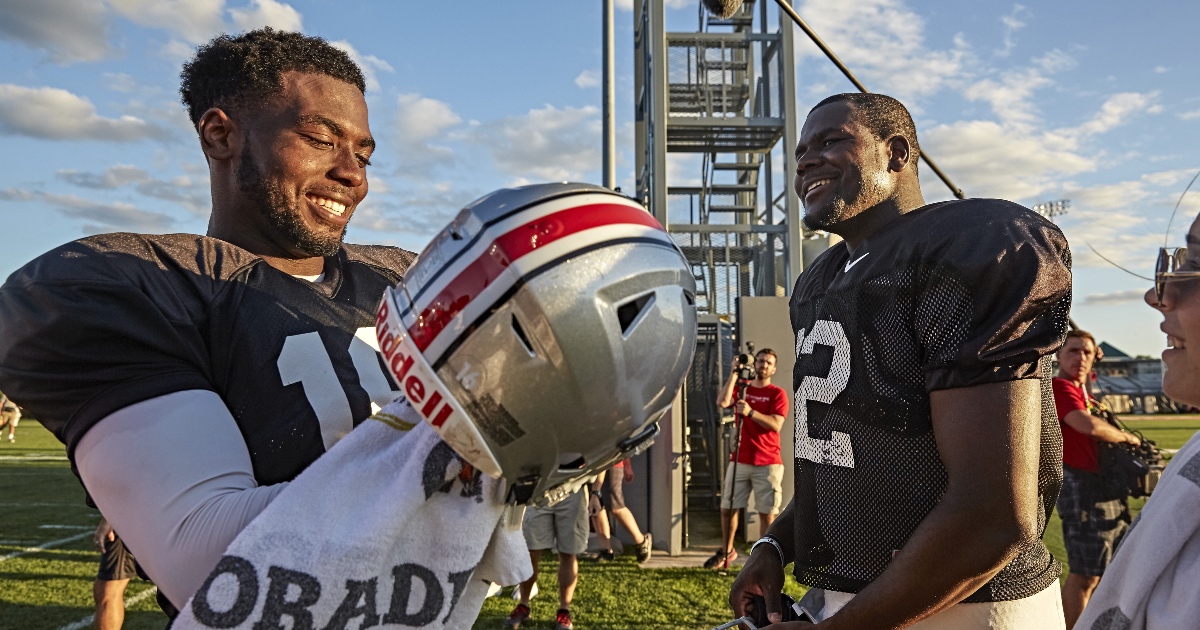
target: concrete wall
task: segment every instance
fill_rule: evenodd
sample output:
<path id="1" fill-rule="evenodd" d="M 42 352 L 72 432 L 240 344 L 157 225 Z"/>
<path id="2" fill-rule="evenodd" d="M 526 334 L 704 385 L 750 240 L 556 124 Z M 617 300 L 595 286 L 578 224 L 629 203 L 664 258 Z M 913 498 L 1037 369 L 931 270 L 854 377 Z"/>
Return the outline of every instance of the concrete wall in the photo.
<path id="1" fill-rule="evenodd" d="M 781 506 L 786 506 L 793 496 L 794 426 L 794 399 L 792 387 L 792 373 L 795 361 L 795 350 L 788 309 L 788 297 L 739 297 L 738 339 L 744 344 L 747 340 L 753 342 L 757 351 L 768 347 L 777 353 L 777 370 L 771 382 L 788 393 L 788 414 L 780 433 L 781 455 L 784 465 L 783 498 Z M 757 524 L 749 529 L 748 538 L 752 540 L 758 537 Z M 748 513 L 752 515 L 756 510 L 752 503 Z M 750 516 L 747 520 L 754 521 L 757 517 Z"/>

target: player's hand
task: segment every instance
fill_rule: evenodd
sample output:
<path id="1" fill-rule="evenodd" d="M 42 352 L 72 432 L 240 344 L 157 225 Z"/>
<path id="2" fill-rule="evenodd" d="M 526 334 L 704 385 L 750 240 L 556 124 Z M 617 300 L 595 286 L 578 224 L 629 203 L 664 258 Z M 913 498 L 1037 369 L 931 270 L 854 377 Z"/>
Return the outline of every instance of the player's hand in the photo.
<path id="1" fill-rule="evenodd" d="M 102 554 L 106 552 L 107 544 L 115 540 L 115 535 L 111 526 L 106 519 L 102 518 L 94 534 L 94 543 L 96 547 Z"/>
<path id="2" fill-rule="evenodd" d="M 735 403 L 736 409 L 736 413 L 741 416 L 745 418 L 749 418 L 753 412 L 753 410 L 748 403 L 744 400 L 739 400 Z"/>
<path id="3" fill-rule="evenodd" d="M 767 616 L 773 627 L 781 622 L 782 618 L 779 595 L 782 591 L 784 580 L 783 566 L 776 551 L 772 546 L 764 544 L 754 551 L 739 573 L 731 589 L 729 599 L 730 605 L 736 616 L 752 615 L 751 604 L 755 595 L 763 596 L 766 602 Z M 791 627 L 790 623 L 779 628 Z"/>
<path id="4" fill-rule="evenodd" d="M 602 509 L 600 498 L 598 494 L 592 493 L 589 498 L 588 513 L 589 517 L 593 517 L 598 515 Z"/>

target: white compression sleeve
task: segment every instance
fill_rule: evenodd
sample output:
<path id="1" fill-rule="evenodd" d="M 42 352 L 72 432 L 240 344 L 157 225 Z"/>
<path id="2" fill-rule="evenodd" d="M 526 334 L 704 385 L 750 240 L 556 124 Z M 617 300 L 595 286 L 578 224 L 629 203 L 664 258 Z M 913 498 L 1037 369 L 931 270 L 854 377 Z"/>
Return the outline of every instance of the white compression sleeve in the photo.
<path id="1" fill-rule="evenodd" d="M 113 412 L 90 429 L 78 443 L 74 457 L 80 476 L 96 504 L 160 590 L 180 609 L 202 584 L 234 538 L 287 484 L 257 486 L 247 448 L 235 420 L 220 397 L 212 391 L 188 390 L 150 399 Z"/>

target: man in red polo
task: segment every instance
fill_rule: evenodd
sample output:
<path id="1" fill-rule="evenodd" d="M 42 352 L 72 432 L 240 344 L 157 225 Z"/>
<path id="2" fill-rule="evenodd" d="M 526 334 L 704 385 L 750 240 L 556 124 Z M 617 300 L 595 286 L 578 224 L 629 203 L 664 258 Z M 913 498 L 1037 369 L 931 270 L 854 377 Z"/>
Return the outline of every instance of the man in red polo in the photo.
<path id="1" fill-rule="evenodd" d="M 777 355 L 772 349 L 765 348 L 756 352 L 754 368 L 755 378 L 749 383 L 740 399 L 736 395 L 738 361 L 734 361 L 731 372 L 717 400 L 718 407 L 732 407 L 741 419 L 739 447 L 727 467 L 721 503 L 722 535 L 723 546 L 705 564 L 705 568 L 726 568 L 738 556 L 733 546 L 737 524 L 738 510 L 747 507 L 751 488 L 755 494 L 755 503 L 760 519 L 760 536 L 766 532 L 781 508 L 783 467 L 780 451 L 779 433 L 787 414 L 788 399 L 785 391 L 769 381 L 776 371 Z"/>
<path id="2" fill-rule="evenodd" d="M 1063 524 L 1063 535 L 1068 557 L 1069 575 L 1061 591 L 1067 629 L 1071 628 L 1082 613 L 1130 520 L 1125 496 L 1112 496 L 1104 491 L 1100 483 L 1097 442 L 1139 443 L 1138 438 L 1111 425 L 1099 416 L 1099 403 L 1088 394 L 1086 387 L 1094 362 L 1103 358 L 1091 333 L 1076 329 L 1068 332 L 1066 341 L 1058 352 L 1059 374 L 1053 381 L 1053 391 L 1063 439 L 1064 482 L 1056 505 Z"/>

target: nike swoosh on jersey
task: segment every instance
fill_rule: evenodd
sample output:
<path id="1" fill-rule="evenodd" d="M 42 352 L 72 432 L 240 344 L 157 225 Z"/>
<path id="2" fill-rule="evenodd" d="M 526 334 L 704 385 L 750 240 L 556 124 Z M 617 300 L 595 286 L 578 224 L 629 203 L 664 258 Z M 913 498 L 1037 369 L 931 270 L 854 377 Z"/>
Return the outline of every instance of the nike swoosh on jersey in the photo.
<path id="1" fill-rule="evenodd" d="M 847 262 L 844 268 L 844 272 L 848 272 L 851 268 L 864 258 L 870 254 L 868 252 L 863 254 L 863 255 L 852 261 Z"/>

